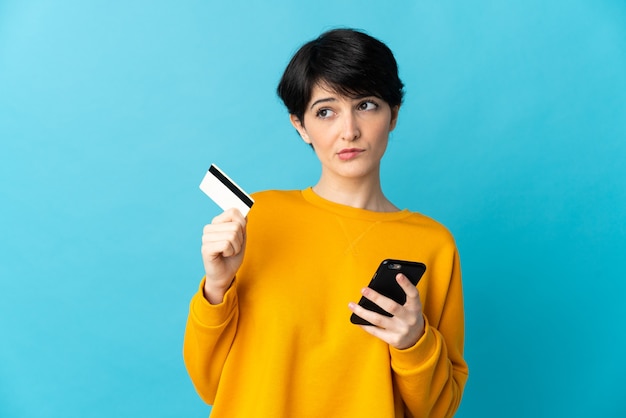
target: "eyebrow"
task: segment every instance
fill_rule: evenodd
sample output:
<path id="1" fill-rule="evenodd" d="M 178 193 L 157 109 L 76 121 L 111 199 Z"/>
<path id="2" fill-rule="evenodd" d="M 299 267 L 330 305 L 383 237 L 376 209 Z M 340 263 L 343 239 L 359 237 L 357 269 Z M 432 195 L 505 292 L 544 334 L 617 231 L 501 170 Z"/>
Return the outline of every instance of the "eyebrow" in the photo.
<path id="1" fill-rule="evenodd" d="M 311 104 L 310 109 L 312 109 L 317 105 L 321 103 L 332 102 L 338 100 L 332 97 L 327 97 L 329 98 L 324 98 L 316 100 L 316 101 Z"/>
<path id="2" fill-rule="evenodd" d="M 321 103 L 333 102 L 337 101 L 337 99 L 333 97 L 329 97 L 325 98 L 319 99 L 312 103 L 310 107 L 311 110 L 317 105 Z M 371 94 L 364 93 L 366 94 L 361 94 L 356 96 L 351 99 L 356 100 L 360 100 L 366 98 L 379 98 L 378 96 Z"/>

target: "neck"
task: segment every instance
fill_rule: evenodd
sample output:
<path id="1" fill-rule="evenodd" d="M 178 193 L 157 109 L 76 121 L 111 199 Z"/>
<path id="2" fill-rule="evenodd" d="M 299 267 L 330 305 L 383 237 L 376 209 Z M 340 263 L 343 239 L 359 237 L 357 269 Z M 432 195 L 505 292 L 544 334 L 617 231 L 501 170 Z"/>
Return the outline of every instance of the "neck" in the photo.
<path id="1" fill-rule="evenodd" d="M 313 188 L 313 191 L 319 196 L 327 200 L 340 204 L 357 208 L 380 212 L 393 212 L 399 210 L 383 195 L 379 177 L 377 176 L 369 181 L 364 182 L 362 179 L 343 179 L 340 181 L 330 181 L 323 176 Z"/>

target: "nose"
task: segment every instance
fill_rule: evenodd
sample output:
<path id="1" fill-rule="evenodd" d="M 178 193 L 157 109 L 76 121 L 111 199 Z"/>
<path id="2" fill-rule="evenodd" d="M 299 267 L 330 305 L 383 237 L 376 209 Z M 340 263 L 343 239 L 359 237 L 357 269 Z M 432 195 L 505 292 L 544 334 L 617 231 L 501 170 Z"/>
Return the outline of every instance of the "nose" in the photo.
<path id="1" fill-rule="evenodd" d="M 360 131 L 358 123 L 358 120 L 356 116 L 353 112 L 347 112 L 345 117 L 343 123 L 341 138 L 346 141 L 354 141 L 360 137 Z"/>

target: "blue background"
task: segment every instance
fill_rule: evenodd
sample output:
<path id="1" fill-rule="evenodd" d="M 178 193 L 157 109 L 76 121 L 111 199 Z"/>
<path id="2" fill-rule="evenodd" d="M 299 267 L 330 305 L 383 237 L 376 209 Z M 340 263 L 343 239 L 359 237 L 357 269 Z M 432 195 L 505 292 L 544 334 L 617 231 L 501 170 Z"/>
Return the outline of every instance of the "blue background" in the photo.
<path id="1" fill-rule="evenodd" d="M 197 187 L 210 163 L 215 162 L 248 191 L 275 188 L 303 188 L 315 183 L 320 172 L 314 154 L 296 135 L 274 90 L 289 57 L 302 44 L 330 27 L 359 27 L 386 42 L 396 54 L 407 95 L 383 165 L 385 193 L 399 206 L 420 211 L 445 223 L 456 236 L 463 260 L 467 326 L 466 353 L 471 371 L 459 417 L 626 417 L 624 378 L 626 370 L 626 284 L 626 2 L 620 0 L 394 1 L 297 2 L 293 1 L 155 1 L 3 0 L 0 9 L 0 417 L 204 417 L 211 411 L 196 395 L 183 367 L 181 348 L 188 303 L 203 273 L 199 253 L 201 229 L 219 210 Z"/>

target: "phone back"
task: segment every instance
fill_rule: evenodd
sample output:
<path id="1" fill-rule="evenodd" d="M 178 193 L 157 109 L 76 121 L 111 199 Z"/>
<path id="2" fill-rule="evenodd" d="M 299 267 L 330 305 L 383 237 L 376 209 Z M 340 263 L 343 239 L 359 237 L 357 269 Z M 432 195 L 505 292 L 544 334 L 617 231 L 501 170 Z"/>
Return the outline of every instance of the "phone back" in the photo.
<path id="1" fill-rule="evenodd" d="M 406 294 L 396 280 L 397 273 L 402 273 L 410 280 L 413 285 L 417 285 L 426 270 L 426 266 L 422 263 L 402 260 L 386 259 L 381 262 L 376 272 L 372 278 L 368 286 L 384 296 L 388 297 L 402 305 L 406 302 Z M 364 308 L 386 316 L 393 316 L 387 312 L 371 301 L 363 296 L 358 303 Z M 366 321 L 352 313 L 351 320 L 352 323 L 366 325 L 372 325 Z"/>

